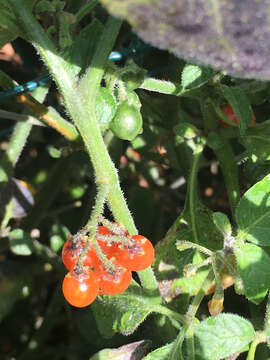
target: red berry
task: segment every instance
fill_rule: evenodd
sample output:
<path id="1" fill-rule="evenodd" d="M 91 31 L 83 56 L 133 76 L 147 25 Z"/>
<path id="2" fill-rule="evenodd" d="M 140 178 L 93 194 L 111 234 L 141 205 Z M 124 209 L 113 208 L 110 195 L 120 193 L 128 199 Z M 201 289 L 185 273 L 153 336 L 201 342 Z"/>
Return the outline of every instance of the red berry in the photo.
<path id="1" fill-rule="evenodd" d="M 224 115 L 226 116 L 234 123 L 238 126 L 239 126 L 238 118 L 237 117 L 231 105 L 229 104 L 226 105 L 221 108 L 221 109 Z M 229 128 L 234 127 L 225 122 L 221 119 L 219 119 L 219 123 L 223 126 Z M 249 126 L 254 126 L 256 119 L 254 114 L 252 110 L 252 118 Z"/>
<path id="2" fill-rule="evenodd" d="M 101 235 L 111 235 L 111 233 L 107 227 L 102 225 L 103 226 L 98 226 L 98 233 Z"/>
<path id="3" fill-rule="evenodd" d="M 72 305 L 76 307 L 83 307 L 87 306 L 93 302 L 98 295 L 99 287 L 98 282 L 96 276 L 89 268 L 85 267 L 83 272 L 80 274 L 76 274 L 75 272 L 71 272 L 67 273 L 63 281 L 62 288 L 63 294 L 66 300 Z"/>
<path id="4" fill-rule="evenodd" d="M 138 271 L 143 270 L 150 266 L 154 259 L 154 248 L 150 240 L 143 236 L 139 235 L 132 235 L 133 245 L 127 246 L 119 245 L 117 251 L 114 256 L 116 257 L 118 262 L 127 269 L 133 271 Z"/>
<path id="5" fill-rule="evenodd" d="M 126 290 L 130 284 L 132 277 L 131 271 L 128 270 L 120 265 L 114 260 L 114 264 L 116 269 L 115 273 L 111 273 L 106 270 L 105 266 L 101 263 L 99 263 L 95 270 L 98 279 L 99 285 L 99 295 L 107 294 L 108 295 L 112 295 L 119 294 Z"/>
<path id="6" fill-rule="evenodd" d="M 118 246 L 116 243 L 107 241 L 105 240 L 98 239 L 98 243 L 100 247 L 102 252 L 107 255 L 108 258 L 111 258 L 114 254 L 118 247 Z M 98 229 L 98 234 L 102 235 L 107 236 L 113 235 L 106 226 L 99 226 Z"/>
<path id="7" fill-rule="evenodd" d="M 85 242 L 79 239 L 75 242 L 72 241 L 72 237 L 69 237 L 65 243 L 62 249 L 62 260 L 65 266 L 69 271 L 73 270 L 78 260 L 80 254 L 83 249 Z M 97 260 L 97 256 L 94 250 L 90 250 L 86 253 L 84 261 L 84 266 L 94 267 Z"/>

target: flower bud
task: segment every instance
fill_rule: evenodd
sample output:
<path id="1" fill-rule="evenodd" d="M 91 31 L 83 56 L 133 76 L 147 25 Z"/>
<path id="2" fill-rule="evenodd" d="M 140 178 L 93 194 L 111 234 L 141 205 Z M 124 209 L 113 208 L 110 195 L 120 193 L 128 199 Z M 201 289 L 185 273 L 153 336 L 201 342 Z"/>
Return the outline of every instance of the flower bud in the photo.
<path id="1" fill-rule="evenodd" d="M 209 312 L 211 315 L 212 316 L 217 316 L 221 311 L 222 313 L 224 306 L 223 308 L 224 297 L 222 293 L 222 295 L 218 295 L 214 294 L 213 298 L 208 302 L 208 306 Z"/>

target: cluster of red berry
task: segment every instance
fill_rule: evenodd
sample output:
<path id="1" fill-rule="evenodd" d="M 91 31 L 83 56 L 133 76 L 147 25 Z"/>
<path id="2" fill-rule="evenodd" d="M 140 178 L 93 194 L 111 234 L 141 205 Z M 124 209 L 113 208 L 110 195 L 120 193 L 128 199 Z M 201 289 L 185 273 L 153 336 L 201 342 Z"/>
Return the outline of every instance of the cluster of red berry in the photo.
<path id="1" fill-rule="evenodd" d="M 138 271 L 143 270 L 152 264 L 154 257 L 154 249 L 152 244 L 146 237 L 139 235 L 130 236 L 127 231 L 122 229 L 119 225 L 115 224 L 110 231 L 106 226 L 99 226 L 96 236 L 97 242 L 101 251 L 108 263 L 104 262 L 91 245 L 89 250 L 85 253 L 83 260 L 83 266 L 78 268 L 77 263 L 80 255 L 86 243 L 87 237 L 82 236 L 76 237 L 70 236 L 64 245 L 62 251 L 62 260 L 64 264 L 69 271 L 63 281 L 62 289 L 64 296 L 69 303 L 76 307 L 84 307 L 92 303 L 98 295 L 106 294 L 111 295 L 121 293 L 127 289 L 132 279 L 132 271 Z M 118 237 L 125 241 L 117 241 Z"/>

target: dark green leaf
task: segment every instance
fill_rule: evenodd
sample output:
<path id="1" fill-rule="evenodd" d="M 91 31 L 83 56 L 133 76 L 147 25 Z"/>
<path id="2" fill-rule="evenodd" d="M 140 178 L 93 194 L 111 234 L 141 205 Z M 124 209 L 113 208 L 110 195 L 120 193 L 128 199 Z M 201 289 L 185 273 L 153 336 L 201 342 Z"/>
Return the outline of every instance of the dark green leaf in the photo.
<path id="1" fill-rule="evenodd" d="M 157 310 L 155 305 L 160 301 L 156 293 L 151 296 L 146 295 L 141 287 L 133 281 L 127 290 L 117 296 L 103 296 L 97 299 L 91 306 L 100 332 L 106 336 L 110 336 L 117 332 L 127 335 L 133 333 L 137 328 L 146 318 L 150 313 L 158 311 Z"/>
<path id="2" fill-rule="evenodd" d="M 243 291 L 247 298 L 254 303 L 259 304 L 265 297 L 267 292 L 270 287 L 270 258 L 264 250 L 260 247 L 253 244 L 245 243 L 245 244 L 235 247 L 235 253 L 237 261 L 237 266 L 239 274 L 243 282 Z"/>
<path id="3" fill-rule="evenodd" d="M 234 111 L 237 117 L 239 123 L 240 133 L 244 134 L 249 125 L 250 125 L 252 117 L 252 113 L 248 97 L 246 95 L 241 88 L 237 87 L 230 87 L 223 85 L 220 86 L 220 87 L 223 94 L 225 98 L 233 108 Z"/>
<path id="4" fill-rule="evenodd" d="M 259 105 L 265 102 L 269 97 L 269 83 L 264 81 L 250 80 L 252 81 L 245 81 L 241 84 L 239 86 L 245 93 L 248 97 L 251 104 L 258 105 Z"/>
<path id="5" fill-rule="evenodd" d="M 73 71 L 76 75 L 78 74 L 82 74 L 89 65 L 90 63 L 103 30 L 103 26 L 98 20 L 94 19 L 92 22 L 83 28 L 76 39 L 73 43 L 71 47 L 67 50 L 65 56 L 68 60 L 73 66 Z"/>
<path id="6" fill-rule="evenodd" d="M 20 31 L 18 27 L 14 18 L 8 10 L 4 8 L 1 9 L 1 4 L 0 6 L 0 48 L 6 44 L 7 43 L 14 40 L 15 39 L 19 36 Z"/>
<path id="7" fill-rule="evenodd" d="M 261 0 L 257 2 L 253 0 L 222 1 L 214 0 L 210 1 L 200 0 L 155 0 L 101 0 L 102 4 L 115 16 L 122 17 L 128 20 L 140 37 L 158 47 L 169 50 L 179 57 L 190 61 L 212 66 L 235 76 L 264 79 L 270 79 L 269 63 L 270 59 L 269 46 L 270 42 L 269 33 L 268 0 Z"/>
<path id="8" fill-rule="evenodd" d="M 55 4 L 53 4 L 47 0 L 42 0 L 38 2 L 35 8 L 35 12 L 39 13 L 42 12 L 52 12 L 56 11 L 56 9 Z"/>
<path id="9" fill-rule="evenodd" d="M 106 88 L 100 88 L 100 90 L 97 95 L 96 102 L 96 112 L 97 118 L 101 128 L 102 132 L 106 131 L 109 127 L 110 123 L 114 117 L 117 109 L 117 104 L 115 99 L 108 89 Z"/>
<path id="10" fill-rule="evenodd" d="M 220 360 L 240 351 L 254 339 L 255 333 L 253 326 L 250 322 L 239 316 L 232 314 L 221 314 L 217 316 L 208 318 L 195 327 L 195 343 L 196 359 L 205 360 Z"/>
<path id="11" fill-rule="evenodd" d="M 122 76 L 122 80 L 124 81 L 126 90 L 128 91 L 132 91 L 140 87 L 144 80 L 147 72 L 145 69 L 141 68 L 132 60 L 130 60 L 127 66 L 131 69 L 128 71 Z"/>
<path id="12" fill-rule="evenodd" d="M 17 36 L 15 33 L 10 32 L 6 30 L 3 30 L 0 26 L 0 48 L 2 48 L 5 44 L 14 40 Z"/>
<path id="13" fill-rule="evenodd" d="M 220 212 L 214 212 L 213 215 L 213 220 L 218 229 L 225 235 L 231 235 L 231 224 L 227 216 L 224 214 Z"/>
<path id="14" fill-rule="evenodd" d="M 270 246 L 270 173 L 266 177 L 257 183 L 248 190 L 243 196 L 239 202 L 238 206 L 236 210 L 236 218 L 239 230 L 238 237 L 252 242 L 264 246 Z"/>
<path id="15" fill-rule="evenodd" d="M 259 161 L 266 161 L 270 160 L 270 120 L 269 120 L 248 129 L 245 135 L 241 139 L 241 141 L 246 148 L 250 157 L 254 162 Z"/>

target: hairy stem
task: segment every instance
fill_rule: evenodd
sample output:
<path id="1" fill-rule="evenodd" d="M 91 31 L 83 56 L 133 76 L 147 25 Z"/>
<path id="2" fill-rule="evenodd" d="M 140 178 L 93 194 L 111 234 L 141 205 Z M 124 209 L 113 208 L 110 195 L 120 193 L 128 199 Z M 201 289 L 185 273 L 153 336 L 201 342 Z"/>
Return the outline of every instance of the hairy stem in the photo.
<path id="1" fill-rule="evenodd" d="M 98 184 L 105 183 L 109 184 L 108 202 L 117 221 L 125 226 L 131 234 L 137 233 L 133 219 L 130 213 L 120 187 L 117 172 L 104 143 L 99 125 L 96 118 L 95 107 L 96 95 L 100 85 L 108 59 L 121 25 L 121 21 L 115 18 L 109 17 L 105 25 L 103 33 L 100 40 L 100 45 L 97 49 L 93 57 L 90 68 L 86 72 L 85 76 L 81 80 L 79 86 L 70 66 L 58 53 L 54 45 L 41 26 L 33 16 L 28 7 L 19 0 L 10 0 L 10 5 L 13 11 L 24 30 L 44 61 L 53 76 L 64 101 L 67 110 L 75 124 L 84 142 L 95 171 L 96 180 Z M 146 287 L 151 284 L 151 290 L 154 284 L 157 290 L 157 285 L 151 269 L 147 269 L 139 273 L 142 285 Z"/>
<path id="2" fill-rule="evenodd" d="M 196 223 L 196 199 L 195 199 L 197 192 L 196 185 L 197 187 L 197 176 L 199 168 L 199 163 L 202 153 L 203 148 L 200 145 L 200 149 L 198 151 L 194 151 L 194 154 L 193 161 L 190 174 L 189 189 L 188 193 L 191 222 L 192 231 L 194 236 L 194 242 L 199 245 L 199 241 Z"/>

